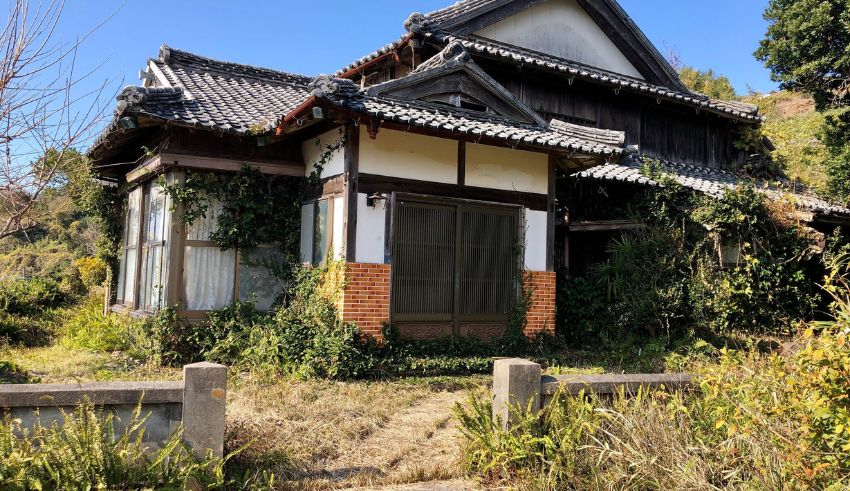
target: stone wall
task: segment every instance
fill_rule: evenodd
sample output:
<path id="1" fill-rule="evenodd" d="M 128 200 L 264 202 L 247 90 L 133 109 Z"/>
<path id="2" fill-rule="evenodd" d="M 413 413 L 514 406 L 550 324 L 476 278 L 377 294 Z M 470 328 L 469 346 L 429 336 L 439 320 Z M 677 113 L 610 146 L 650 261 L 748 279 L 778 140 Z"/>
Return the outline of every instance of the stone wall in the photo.
<path id="1" fill-rule="evenodd" d="M 516 412 L 510 408 L 529 408 L 533 412 L 537 412 L 551 400 L 552 396 L 559 391 L 565 395 L 594 394 L 607 398 L 622 395 L 628 397 L 637 394 L 639 390 L 650 390 L 679 391 L 694 389 L 697 385 L 690 374 L 674 373 L 650 374 L 611 374 L 589 375 L 576 374 L 551 376 L 542 374 L 542 366 L 528 360 L 514 358 L 496 360 L 494 364 L 492 417 L 504 428 L 509 428 L 514 422 Z"/>
<path id="2" fill-rule="evenodd" d="M 78 384 L 38 384 L 0 385 L 0 411 L 22 421 L 22 426 L 30 428 L 38 422 L 45 427 L 55 422 L 61 425 L 63 421 L 63 413 L 71 413 L 86 400 L 98 408 L 116 415 L 114 421 L 116 432 L 122 431 L 130 421 L 136 407 L 141 401 L 142 407 L 141 416 L 147 416 L 145 423 L 145 445 L 151 448 L 158 448 L 182 424 L 184 440 L 201 456 L 210 448 L 216 456 L 222 456 L 224 441 L 224 426 L 227 367 L 210 363 L 199 363 L 184 366 L 184 380 L 173 382 L 113 382 Z"/>

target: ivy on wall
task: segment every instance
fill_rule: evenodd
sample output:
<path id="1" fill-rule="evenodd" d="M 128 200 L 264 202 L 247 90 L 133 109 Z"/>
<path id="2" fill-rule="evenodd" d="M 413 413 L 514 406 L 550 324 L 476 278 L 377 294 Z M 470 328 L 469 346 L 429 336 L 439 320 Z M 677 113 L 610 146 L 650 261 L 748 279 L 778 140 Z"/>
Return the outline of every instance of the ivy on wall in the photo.
<path id="1" fill-rule="evenodd" d="M 280 264 L 266 265 L 277 276 L 288 280 L 292 275 L 293 268 L 299 261 L 299 253 L 302 199 L 306 188 L 320 185 L 322 170 L 345 143 L 344 130 L 340 127 L 338 139 L 325 146 L 306 179 L 299 177 L 267 175 L 252 167 L 245 165 L 235 174 L 198 171 L 188 173 L 184 182 L 163 183 L 164 193 L 172 199 L 173 206 L 182 205 L 182 221 L 189 225 L 206 216 L 212 200 L 220 204 L 215 230 L 211 232 L 210 239 L 224 250 L 231 249 L 249 249 L 262 244 L 278 244 L 282 253 Z M 321 140 L 317 138 L 314 144 L 322 146 Z"/>

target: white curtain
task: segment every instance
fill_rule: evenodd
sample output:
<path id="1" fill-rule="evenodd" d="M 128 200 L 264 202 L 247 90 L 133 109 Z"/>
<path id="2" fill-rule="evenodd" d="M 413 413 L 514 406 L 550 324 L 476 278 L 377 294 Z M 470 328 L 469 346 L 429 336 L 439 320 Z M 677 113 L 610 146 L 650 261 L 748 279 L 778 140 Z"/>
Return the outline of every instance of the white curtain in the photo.
<path id="1" fill-rule="evenodd" d="M 184 310 L 209 310 L 224 307 L 232 303 L 234 290 L 236 258 L 234 250 L 221 251 L 218 247 L 185 247 L 183 280 L 184 288 Z"/>

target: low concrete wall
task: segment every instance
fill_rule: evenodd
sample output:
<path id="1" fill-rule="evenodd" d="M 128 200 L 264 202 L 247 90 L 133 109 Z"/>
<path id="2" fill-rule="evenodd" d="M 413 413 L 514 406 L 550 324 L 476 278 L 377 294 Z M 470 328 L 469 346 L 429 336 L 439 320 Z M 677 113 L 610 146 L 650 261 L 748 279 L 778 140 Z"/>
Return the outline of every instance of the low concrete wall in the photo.
<path id="1" fill-rule="evenodd" d="M 215 455 L 221 456 L 223 452 L 227 367 L 210 363 L 199 363 L 184 366 L 184 380 L 173 382 L 114 382 L 75 384 L 40 384 L 0 385 L 0 408 L 7 414 L 22 421 L 24 427 L 32 427 L 38 422 L 46 426 L 55 422 L 61 425 L 63 421 L 63 413 L 72 413 L 79 404 L 87 400 L 100 409 L 114 414 L 116 431 L 122 431 L 130 421 L 137 404 L 142 401 L 142 416 L 147 416 L 145 424 L 145 444 L 155 448 L 162 444 L 182 423 L 184 440 L 201 456 L 211 449 Z"/>
<path id="2" fill-rule="evenodd" d="M 510 427 L 513 422 L 511 407 L 521 406 L 535 412 L 547 404 L 558 390 L 567 395 L 577 395 L 583 392 L 608 397 L 612 397 L 621 393 L 627 396 L 635 395 L 640 389 L 648 389 L 672 391 L 689 390 L 696 385 L 690 374 L 632 374 L 570 375 L 544 376 L 540 365 L 524 359 L 513 358 L 497 360 L 494 365 L 493 396 L 493 418 L 501 422 L 504 428 Z"/>

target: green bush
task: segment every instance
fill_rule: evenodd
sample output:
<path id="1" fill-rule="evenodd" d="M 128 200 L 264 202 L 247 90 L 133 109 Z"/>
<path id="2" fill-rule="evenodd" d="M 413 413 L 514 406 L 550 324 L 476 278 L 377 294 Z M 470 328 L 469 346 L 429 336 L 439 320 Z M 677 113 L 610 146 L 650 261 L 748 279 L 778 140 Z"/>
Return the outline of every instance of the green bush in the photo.
<path id="1" fill-rule="evenodd" d="M 76 260 L 74 264 L 78 272 L 81 281 L 86 289 L 90 289 L 94 287 L 101 286 L 107 278 L 108 272 L 108 264 L 102 259 L 95 257 L 84 257 Z"/>
<path id="2" fill-rule="evenodd" d="M 95 351 L 123 351 L 134 347 L 137 340 L 140 322 L 118 314 L 109 313 L 105 315 L 103 311 L 103 299 L 100 293 L 92 293 L 83 302 L 67 312 L 68 317 L 62 329 L 61 344 L 72 349 L 83 349 Z"/>
<path id="3" fill-rule="evenodd" d="M 60 286 L 55 280 L 33 278 L 35 279 L 10 281 L 5 282 L 0 285 L 0 312 L 15 315 L 30 315 L 40 313 L 47 309 L 59 306 L 68 298 L 60 291 Z"/>
<path id="4" fill-rule="evenodd" d="M 37 426 L 30 431 L 21 427 L 20 422 L 6 417 L 0 427 L 0 489 L 8 490 L 117 489 L 188 489 L 192 481 L 209 489 L 220 488 L 226 484 L 222 469 L 223 461 L 212 457 L 197 459 L 192 451 L 181 442 L 181 431 L 174 432 L 158 451 L 150 451 L 142 446 L 145 419 L 138 408 L 124 431 L 116 432 L 114 416 L 96 410 L 88 403 L 65 415 L 62 426 Z"/>
<path id="5" fill-rule="evenodd" d="M 657 227 L 626 234 L 614 241 L 610 249 L 611 259 L 597 267 L 592 275 L 606 286 L 610 309 L 615 326 L 620 330 L 620 334 L 629 334 L 645 332 L 654 337 L 661 334 L 669 335 L 686 315 L 686 292 L 682 281 L 683 259 L 685 255 L 681 236 L 673 229 Z"/>

